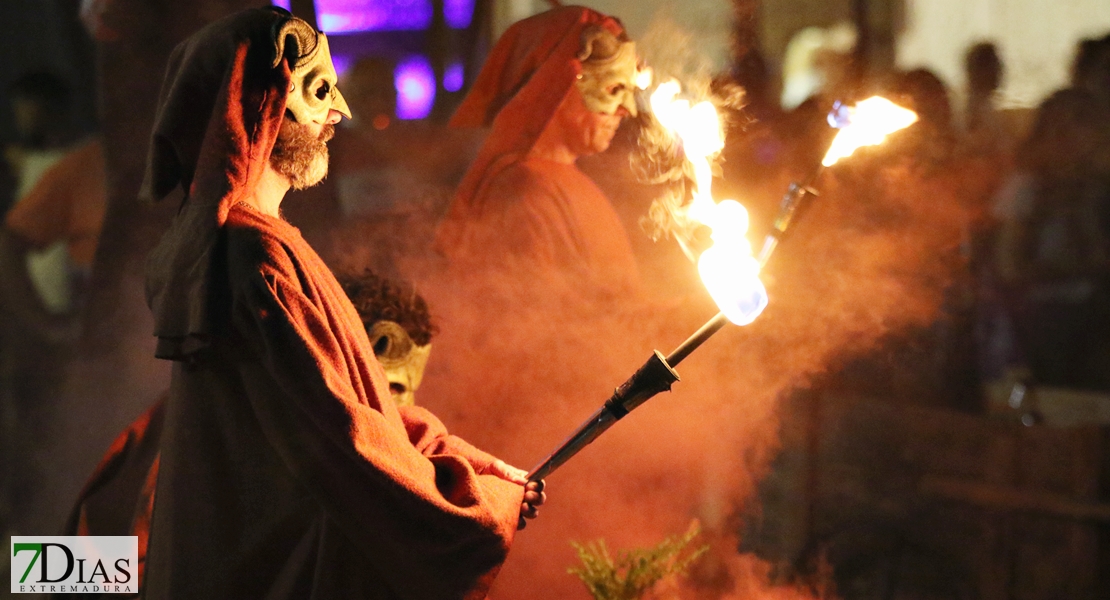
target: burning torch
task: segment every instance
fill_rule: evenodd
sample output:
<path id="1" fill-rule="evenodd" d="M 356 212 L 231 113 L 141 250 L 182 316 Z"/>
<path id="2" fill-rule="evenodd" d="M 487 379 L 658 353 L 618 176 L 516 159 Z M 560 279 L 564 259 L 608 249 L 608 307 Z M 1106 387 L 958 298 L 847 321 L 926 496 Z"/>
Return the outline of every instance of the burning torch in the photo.
<path id="1" fill-rule="evenodd" d="M 753 256 L 745 236 L 748 226 L 748 213 L 741 204 L 733 200 L 714 201 L 711 194 L 712 173 L 710 160 L 724 148 L 721 122 L 712 103 L 705 101 L 695 103 L 679 98 L 680 85 L 672 80 L 659 85 L 649 98 L 653 113 L 662 125 L 681 141 L 684 154 L 693 171 L 694 187 L 692 200 L 675 219 L 710 226 L 713 244 L 698 257 L 699 274 L 721 311 L 665 357 L 658 350 L 627 380 L 617 388 L 611 397 L 527 476 L 532 481 L 544 479 L 630 412 L 658 393 L 668 390 L 679 378 L 676 366 L 728 323 L 747 325 L 755 320 L 768 303 L 766 290 L 758 276 L 760 270 L 769 260 L 775 249 L 817 194 L 814 185 L 824 169 L 849 156 L 858 148 L 881 143 L 889 134 L 909 126 L 918 119 L 915 113 L 878 96 L 866 99 L 851 107 L 837 103 L 828 117 L 829 125 L 839 130 L 821 163 L 804 183 L 791 185 L 782 200 L 779 213 L 757 257 Z"/>

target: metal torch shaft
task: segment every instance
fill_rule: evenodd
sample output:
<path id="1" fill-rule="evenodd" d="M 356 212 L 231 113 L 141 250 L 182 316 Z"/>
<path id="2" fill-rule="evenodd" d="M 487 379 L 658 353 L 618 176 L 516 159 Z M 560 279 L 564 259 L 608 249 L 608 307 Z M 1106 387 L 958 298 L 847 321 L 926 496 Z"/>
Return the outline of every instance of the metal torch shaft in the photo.
<path id="1" fill-rule="evenodd" d="M 780 211 L 770 231 L 765 238 L 764 244 L 758 257 L 757 257 L 761 267 L 767 263 L 777 246 L 784 238 L 791 227 L 801 216 L 811 203 L 812 199 L 818 195 L 813 185 L 823 171 L 825 167 L 819 166 L 803 184 L 791 183 L 780 204 Z"/>
<path id="2" fill-rule="evenodd" d="M 680 378 L 660 352 L 656 351 L 626 382 L 618 386 L 608 401 L 588 419 L 542 462 L 531 470 L 527 479 L 534 481 L 543 479 L 593 441 L 616 422 L 645 401 L 662 391 L 669 390 L 672 384 Z"/>
<path id="3" fill-rule="evenodd" d="M 608 406 L 603 406 L 588 419 L 547 458 L 533 469 L 527 476 L 530 481 L 542 480 L 593 441 L 618 420 L 612 412 L 608 410 Z"/>
<path id="4" fill-rule="evenodd" d="M 677 366 L 684 359 L 729 322 L 724 313 L 719 313 L 708 321 L 696 332 L 680 345 L 666 357 L 668 364 L 673 367 Z"/>
<path id="5" fill-rule="evenodd" d="M 672 383 L 679 380 L 678 374 L 673 369 L 683 360 L 729 322 L 724 313 L 718 313 L 666 357 L 657 351 L 638 371 L 615 391 L 613 396 L 597 411 L 577 428 L 566 440 L 528 474 L 528 479 L 533 482 L 543 479 L 579 452 L 632 410 L 661 391 L 669 390 Z M 792 184 L 782 201 L 780 212 L 758 258 L 760 265 L 765 265 L 778 244 L 809 203 L 807 199 L 817 196 L 812 184 L 821 173 L 822 168 L 818 168 L 804 185 Z"/>

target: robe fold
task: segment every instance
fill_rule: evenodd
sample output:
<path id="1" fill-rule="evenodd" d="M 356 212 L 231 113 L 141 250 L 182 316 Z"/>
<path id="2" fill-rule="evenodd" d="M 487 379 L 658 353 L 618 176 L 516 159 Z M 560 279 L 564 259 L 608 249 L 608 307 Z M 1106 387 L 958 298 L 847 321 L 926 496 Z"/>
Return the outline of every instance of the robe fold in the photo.
<path id="1" fill-rule="evenodd" d="M 481 472 L 495 459 L 448 433 L 435 417 L 419 407 L 394 407 L 383 370 L 374 357 L 358 314 L 326 266 L 291 225 L 241 205 L 231 207 L 215 250 L 217 279 L 211 289 L 218 332 L 205 349 L 174 365 L 162 444 L 144 593 L 147 598 L 376 598 L 437 599 L 482 598 L 506 555 L 518 520 L 523 488 Z"/>
<path id="2" fill-rule="evenodd" d="M 480 198 L 463 223 L 447 223 L 443 228 L 455 227 L 454 238 L 447 252 L 457 266 L 481 268 L 498 267 L 521 272 L 527 277 L 559 275 L 580 293 L 595 292 L 609 297 L 636 292 L 639 285 L 637 266 L 624 228 L 606 196 L 593 181 L 575 166 L 532 158 L 513 161 L 485 182 L 475 195 Z"/>
<path id="3" fill-rule="evenodd" d="M 141 584 L 144 574 L 156 480 L 158 471 L 158 457 L 167 393 L 162 393 L 156 402 L 133 422 L 115 439 L 87 482 L 68 518 L 62 534 L 69 536 L 136 536 L 138 544 L 138 564 L 135 569 L 135 579 Z"/>

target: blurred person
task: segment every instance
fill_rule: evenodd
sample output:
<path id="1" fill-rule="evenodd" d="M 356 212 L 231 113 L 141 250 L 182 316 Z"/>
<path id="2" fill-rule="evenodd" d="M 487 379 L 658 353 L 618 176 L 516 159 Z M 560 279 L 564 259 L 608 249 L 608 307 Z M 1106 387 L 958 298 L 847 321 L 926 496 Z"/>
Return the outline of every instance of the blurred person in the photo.
<path id="1" fill-rule="evenodd" d="M 12 206 L 22 202 L 34 189 L 46 172 L 69 151 L 67 144 L 70 98 L 70 88 L 62 79 L 48 72 L 31 72 L 22 76 L 12 83 L 9 89 L 18 141 L 5 148 L 5 159 L 19 182 Z M 48 313 L 56 315 L 70 312 L 72 308 L 72 295 L 67 247 L 65 241 L 56 241 L 39 248 L 28 248 L 22 244 L 7 245 L 4 250 L 24 254 L 18 259 L 23 262 L 38 302 Z M 37 302 L 33 298 L 8 298 L 9 302 Z M 4 277 L 11 278 L 22 277 L 22 274 L 12 273 Z"/>
<path id="2" fill-rule="evenodd" d="M 1098 144 L 1094 158 L 1095 168 L 1104 177 L 1110 179 L 1110 33 L 1100 38 L 1083 40 L 1077 46 L 1076 55 L 1072 69 L 1072 87 L 1090 93 L 1095 99 L 1097 110 L 1096 117 L 1089 125 L 1102 141 Z"/>
<path id="3" fill-rule="evenodd" d="M 998 106 L 999 94 L 1005 72 L 1004 67 L 995 45 L 990 42 L 980 42 L 970 47 L 965 55 L 964 65 L 967 82 L 967 96 L 964 114 L 964 131 L 963 150 L 973 155 L 984 155 L 998 161 L 1007 161 L 1015 143 L 1014 127 L 1012 121 Z"/>
<path id="4" fill-rule="evenodd" d="M 743 110 L 753 119 L 757 121 L 774 121 L 782 116 L 783 111 L 775 97 L 771 71 L 764 56 L 758 48 L 750 48 L 743 56 L 733 63 L 729 73 L 731 81 L 740 86 L 742 90 Z"/>
<path id="5" fill-rule="evenodd" d="M 98 138 L 92 138 L 71 149 L 45 172 L 33 187 L 6 216 L 2 234 L 10 240 L 12 250 L 20 254 L 29 254 L 57 246 L 64 248 L 65 267 L 57 286 L 61 288 L 53 297 L 66 299 L 44 303 L 43 308 L 53 314 L 76 313 L 84 286 L 90 275 L 107 203 L 106 167 L 102 146 Z M 42 281 L 43 274 L 33 270 L 29 272 L 38 290 L 52 284 Z"/>
<path id="6" fill-rule="evenodd" d="M 1072 87 L 1086 91 L 1094 95 L 1104 104 L 1110 105 L 1110 34 L 1100 38 L 1090 38 L 1082 40 L 1077 44 L 1076 52 L 1071 71 L 1071 83 Z"/>
<path id="7" fill-rule="evenodd" d="M 967 130 L 972 131 L 988 126 L 994 106 L 993 102 L 1003 80 L 1004 68 L 995 45 L 990 42 L 980 42 L 970 47 L 965 55 L 964 66 L 967 79 L 968 92 L 966 118 Z"/>
<path id="8" fill-rule="evenodd" d="M 376 57 L 367 57 L 359 60 L 350 68 L 344 76 L 342 83 L 347 90 L 348 101 L 355 115 L 350 122 L 350 126 L 362 129 L 369 128 L 379 131 L 384 131 L 396 123 L 397 91 L 395 85 L 395 61 Z"/>
<path id="9" fill-rule="evenodd" d="M 4 427 L 4 436 L 14 447 L 3 454 L 25 456 L 12 465 L 11 484 L 2 487 L 13 500 L 19 520 L 28 526 L 36 505 L 32 497 L 39 487 L 37 455 L 45 451 L 44 437 L 62 387 L 63 373 L 79 334 L 81 293 L 89 276 L 106 206 L 106 189 L 104 159 L 99 140 L 92 139 L 76 147 L 48 168 L 26 195 L 8 213 L 0 230 L 0 305 L 4 320 L 0 361 L 4 368 L 0 381 L 13 422 Z M 44 303 L 40 293 L 44 272 L 28 269 L 36 252 L 53 247 L 63 250 L 54 282 L 65 291 L 66 307 Z"/>
<path id="10" fill-rule="evenodd" d="M 992 205 L 1004 181 L 1010 177 L 1013 166 L 1013 155 L 1029 111 L 1025 109 L 1002 110 L 999 105 L 1001 88 L 1005 74 L 1005 68 L 995 43 L 979 42 L 970 47 L 964 57 L 967 91 L 962 136 L 957 150 L 964 178 L 968 210 L 968 230 L 966 250 L 973 287 L 975 311 L 974 326 L 978 370 L 981 381 L 995 381 L 1008 377 L 1016 359 L 1013 326 L 1008 305 L 1008 286 L 1002 283 L 995 268 L 995 241 L 998 235 L 998 222 L 993 213 Z"/>
<path id="11" fill-rule="evenodd" d="M 973 204 L 973 220 L 976 229 L 981 231 L 989 227 L 988 210 L 990 200 L 1012 168 L 1013 154 L 1026 110 L 1002 110 L 999 106 L 999 96 L 1005 70 L 995 44 L 988 42 L 980 42 L 970 47 L 965 56 L 965 68 L 968 88 L 962 135 L 956 150 L 965 166 L 977 174 L 968 195 Z M 976 245 L 975 251 L 982 254 L 983 244 L 980 240 Z"/>
<path id="12" fill-rule="evenodd" d="M 638 67 L 635 48 L 618 20 L 584 7 L 560 7 L 520 21 L 503 34 L 450 123 L 456 127 L 492 126 L 488 137 L 462 181 L 436 234 L 436 247 L 460 274 L 493 270 L 506 273 L 523 288 L 534 292 L 548 289 L 541 281 L 548 277 L 585 298 L 615 296 L 637 291 L 640 284 L 635 260 L 624 228 L 608 197 L 575 165 L 578 158 L 607 150 L 623 118 L 636 115 L 635 82 Z"/>
<path id="13" fill-rule="evenodd" d="M 139 539 L 139 563 L 135 573 L 136 581 L 141 592 L 157 478 L 160 441 L 164 423 L 168 391 L 160 395 L 153 405 L 128 426 L 112 443 L 82 490 L 66 524 L 63 535 L 136 535 Z M 431 347 L 431 340 L 436 331 L 424 299 L 407 285 L 380 277 L 367 269 L 359 276 L 345 275 L 337 278 L 355 307 L 378 360 L 382 363 L 394 402 L 398 407 L 413 406 Z"/>
<path id="14" fill-rule="evenodd" d="M 914 69 L 895 76 L 891 90 L 897 102 L 917 113 L 918 121 L 914 126 L 896 134 L 897 138 L 888 149 L 896 149 L 903 146 L 919 165 L 929 168 L 944 167 L 951 160 L 956 141 L 952 107 L 947 87 L 936 74 L 927 69 Z"/>
<path id="15" fill-rule="evenodd" d="M 166 403 L 143 592 L 147 598 L 380 598 L 482 598 L 496 574 L 516 531 L 543 501 L 541 484 L 525 484 L 523 472 L 447 433 L 441 422 L 420 407 L 397 407 L 358 314 L 322 260 L 279 212 L 286 191 L 316 185 L 328 172 L 327 140 L 348 109 L 338 87 L 325 36 L 282 9 L 245 10 L 207 26 L 178 46 L 171 57 L 155 122 L 143 195 L 159 201 L 180 186 L 187 194 L 179 213 L 148 261 L 147 293 L 154 319 L 157 357 L 173 361 L 171 385 Z"/>
<path id="16" fill-rule="evenodd" d="M 12 205 L 3 207 L 5 218 L 0 228 L 0 442 L 3 461 L 0 483 L 0 512 L 4 518 L 3 528 L 22 532 L 34 527 L 38 514 L 36 496 L 40 491 L 46 458 L 43 438 L 53 417 L 54 401 L 59 396 L 63 371 L 78 322 L 72 304 L 70 248 L 64 236 L 53 236 L 53 229 L 67 227 L 56 219 L 63 217 L 55 190 L 59 174 L 72 168 L 71 164 L 62 165 L 68 150 L 70 88 L 59 76 L 46 72 L 30 72 L 19 77 L 8 87 L 17 139 L 4 149 L 4 161 L 13 180 Z M 70 190 L 78 194 L 91 196 L 95 204 L 99 189 L 94 185 L 88 190 Z M 93 185 L 99 173 L 92 164 Z"/>
<path id="17" fill-rule="evenodd" d="M 918 114 L 919 121 L 912 127 L 895 135 L 909 153 L 918 173 L 905 181 L 922 197 L 944 201 L 959 214 L 961 238 L 958 245 L 937 249 L 937 262 L 945 266 L 948 278 L 940 313 L 931 325 L 918 331 L 917 350 L 927 349 L 929 362 L 934 366 L 936 395 L 949 407 L 975 413 L 982 409 L 980 389 L 981 373 L 978 367 L 981 304 L 983 284 L 979 263 L 983 261 L 983 220 L 986 202 L 998 184 L 1001 167 L 992 160 L 961 152 L 948 88 L 936 74 L 926 69 L 913 69 L 897 77 L 893 92 Z M 892 139 L 891 148 L 897 150 L 901 144 Z"/>
<path id="18" fill-rule="evenodd" d="M 380 277 L 371 270 L 366 270 L 359 276 L 346 275 L 339 278 L 339 282 L 359 314 L 375 354 L 385 370 L 394 402 L 399 406 L 415 406 L 415 394 L 421 383 L 431 348 L 431 341 L 438 328 L 433 323 L 426 300 L 408 285 Z"/>
<path id="19" fill-rule="evenodd" d="M 1001 189 L 993 210 L 999 226 L 994 265 L 1000 279 L 1007 286 L 1018 351 L 1036 382 L 1056 386 L 1108 389 L 1107 366 L 1099 359 L 1107 353 L 1106 276 L 1110 239 L 1107 227 L 1110 187 L 1100 172 L 1097 157 L 1107 141 L 1097 124 L 1104 113 L 1097 97 L 1086 90 L 1072 88 L 1056 92 L 1040 105 L 1030 135 L 1017 150 L 1017 171 Z"/>

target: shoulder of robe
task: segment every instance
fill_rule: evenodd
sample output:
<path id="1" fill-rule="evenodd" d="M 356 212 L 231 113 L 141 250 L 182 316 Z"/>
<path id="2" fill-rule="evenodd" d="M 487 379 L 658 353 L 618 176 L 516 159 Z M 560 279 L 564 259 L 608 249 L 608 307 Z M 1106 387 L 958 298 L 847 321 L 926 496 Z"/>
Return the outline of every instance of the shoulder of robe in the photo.
<path id="1" fill-rule="evenodd" d="M 254 226 L 250 223 L 230 216 L 225 227 L 228 271 L 232 286 L 247 285 L 258 277 L 282 276 L 291 281 L 297 281 L 298 263 L 294 250 L 288 240 L 284 240 L 277 232 Z"/>
<path id="2" fill-rule="evenodd" d="M 553 196 L 558 195 L 558 187 L 550 174 L 543 172 L 542 168 L 523 162 L 515 162 L 507 166 L 491 179 L 487 190 L 489 195 L 505 198 L 527 199 L 539 196 Z"/>

